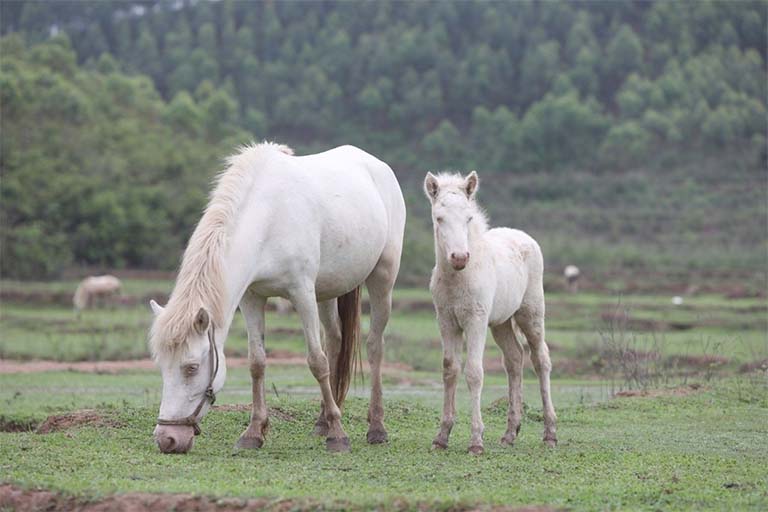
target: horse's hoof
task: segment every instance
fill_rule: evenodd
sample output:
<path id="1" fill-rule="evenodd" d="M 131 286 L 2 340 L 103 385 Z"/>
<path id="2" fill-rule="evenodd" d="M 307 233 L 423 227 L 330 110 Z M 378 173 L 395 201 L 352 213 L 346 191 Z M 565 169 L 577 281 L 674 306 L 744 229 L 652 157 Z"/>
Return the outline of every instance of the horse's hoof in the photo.
<path id="1" fill-rule="evenodd" d="M 468 448 L 468 452 L 473 455 L 482 455 L 484 452 L 484 447 L 481 445 L 473 445 Z"/>
<path id="2" fill-rule="evenodd" d="M 444 442 L 438 439 L 435 439 L 431 445 L 431 449 L 434 451 L 440 451 L 445 450 L 449 447 L 448 446 L 447 442 Z"/>
<path id="3" fill-rule="evenodd" d="M 377 429 L 375 430 L 369 430 L 367 434 L 367 442 L 370 444 L 380 444 L 388 442 L 388 437 L 387 432 L 383 429 Z"/>
<path id="4" fill-rule="evenodd" d="M 548 447 L 553 448 L 557 446 L 557 441 L 556 437 L 552 436 L 553 437 L 544 437 L 543 441 Z"/>
<path id="5" fill-rule="evenodd" d="M 350 443 L 348 437 L 334 438 L 326 438 L 326 448 L 328 452 L 332 452 L 336 453 L 343 452 L 350 452 Z"/>
<path id="6" fill-rule="evenodd" d="M 235 448 L 238 449 L 258 449 L 262 447 L 264 443 L 264 439 L 259 437 L 245 437 L 241 436 L 236 443 Z"/>
<path id="7" fill-rule="evenodd" d="M 516 439 L 517 438 L 513 435 L 509 434 L 505 434 L 501 439 L 500 442 L 502 446 L 509 446 L 509 447 L 513 446 Z"/>

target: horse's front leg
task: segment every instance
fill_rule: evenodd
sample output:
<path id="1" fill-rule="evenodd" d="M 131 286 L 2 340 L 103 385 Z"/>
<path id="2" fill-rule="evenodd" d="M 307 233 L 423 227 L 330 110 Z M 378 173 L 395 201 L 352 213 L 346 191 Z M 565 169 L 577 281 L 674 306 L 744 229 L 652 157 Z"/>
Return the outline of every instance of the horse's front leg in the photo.
<path id="1" fill-rule="evenodd" d="M 252 393 L 253 397 L 251 419 L 249 424 L 236 443 L 236 448 L 259 448 L 263 445 L 268 428 L 268 412 L 266 404 L 264 382 L 265 378 L 266 358 L 264 343 L 265 324 L 264 317 L 266 299 L 247 291 L 240 303 L 240 309 L 245 319 L 248 333 L 249 355 L 249 363 L 252 382 Z"/>
<path id="2" fill-rule="evenodd" d="M 487 329 L 487 318 L 472 320 L 469 325 L 465 326 L 465 333 L 467 345 L 467 359 L 465 367 L 465 375 L 470 394 L 471 410 L 471 436 L 468 450 L 471 454 L 478 455 L 484 452 L 483 436 L 484 426 L 481 411 L 481 396 L 484 378 L 483 359 Z"/>
<path id="3" fill-rule="evenodd" d="M 441 332 L 443 353 L 443 374 L 444 393 L 443 410 L 440 429 L 432 444 L 432 449 L 447 449 L 449 437 L 454 424 L 456 411 L 455 404 L 455 395 L 458 378 L 461 367 L 462 331 L 454 322 L 443 317 L 438 313 L 438 320 Z"/>
<path id="4" fill-rule="evenodd" d="M 349 440 L 341 425 L 341 412 L 335 401 L 330 383 L 330 372 L 328 359 L 322 347 L 318 306 L 315 299 L 315 291 L 313 286 L 307 286 L 291 291 L 291 300 L 302 321 L 308 352 L 308 364 L 313 375 L 319 383 L 322 395 L 324 411 L 328 428 L 326 442 L 327 451 L 349 451 Z"/>

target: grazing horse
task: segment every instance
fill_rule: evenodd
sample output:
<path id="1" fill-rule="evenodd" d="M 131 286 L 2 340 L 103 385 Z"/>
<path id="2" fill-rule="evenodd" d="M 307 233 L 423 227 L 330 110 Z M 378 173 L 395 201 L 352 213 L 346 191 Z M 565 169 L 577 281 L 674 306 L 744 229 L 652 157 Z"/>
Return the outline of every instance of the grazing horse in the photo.
<path id="1" fill-rule="evenodd" d="M 483 380 L 483 355 L 488 325 L 502 353 L 509 384 L 509 400 L 507 429 L 500 443 L 512 446 L 519 431 L 522 413 L 523 346 L 515 334 L 514 323 L 520 327 L 530 346 L 533 365 L 538 375 L 544 412 L 544 442 L 551 446 L 556 444 L 556 417 L 550 394 L 550 377 L 551 365 L 548 348 L 544 338 L 543 256 L 537 242 L 524 232 L 506 228 L 488 229 L 486 217 L 474 201 L 479 179 L 474 171 L 466 177 L 452 174 L 427 174 L 424 185 L 431 207 L 434 231 L 436 261 L 430 285 L 442 339 L 443 357 L 444 405 L 440 430 L 433 442 L 433 448 L 446 449 L 455 416 L 455 394 L 463 343 L 466 339 L 467 357 L 465 369 L 472 410 L 470 453 L 479 454 L 483 452 L 483 429 L 480 402 Z"/>
<path id="2" fill-rule="evenodd" d="M 93 305 L 99 299 L 108 299 L 120 293 L 121 283 L 117 277 L 110 275 L 103 275 L 101 276 L 93 276 L 83 279 L 77 288 L 73 297 L 73 303 L 75 310 L 79 312 Z"/>
<path id="3" fill-rule="evenodd" d="M 289 148 L 270 143 L 248 146 L 228 159 L 228 166 L 220 176 L 205 211 L 186 248 L 174 289 L 165 308 L 151 301 L 155 317 L 150 334 L 150 348 L 163 376 L 162 400 L 154 435 L 161 452 L 186 452 L 191 448 L 199 423 L 224 384 L 226 373 L 224 346 L 235 311 L 239 306 L 247 327 L 253 403 L 250 423 L 237 442 L 237 448 L 261 448 L 269 425 L 265 397 L 265 307 L 268 296 L 289 298 L 301 319 L 308 351 L 307 362 L 322 392 L 322 407 L 314 432 L 325 436 L 328 451 L 349 451 L 349 440 L 342 426 L 340 408 L 351 378 L 360 313 L 360 286 L 365 283 L 370 296 L 371 316 L 367 345 L 372 384 L 367 442 L 382 443 L 387 436 L 384 426 L 380 368 L 383 354 L 382 334 L 390 316 L 392 289 L 399 269 L 406 213 L 401 191 L 391 167 L 360 149 L 347 145 L 314 155 L 294 156 Z M 321 340 L 321 324 L 325 332 L 325 348 Z"/>

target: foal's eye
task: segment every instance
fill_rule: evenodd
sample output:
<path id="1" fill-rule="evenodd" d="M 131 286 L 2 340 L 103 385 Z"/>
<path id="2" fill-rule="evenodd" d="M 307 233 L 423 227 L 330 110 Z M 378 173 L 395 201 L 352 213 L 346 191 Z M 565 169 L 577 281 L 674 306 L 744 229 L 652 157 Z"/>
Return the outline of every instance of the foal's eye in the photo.
<path id="1" fill-rule="evenodd" d="M 190 377 L 196 375 L 199 369 L 199 364 L 190 364 L 184 366 L 183 369 L 185 376 Z"/>
<path id="2" fill-rule="evenodd" d="M 472 221 L 473 220 L 473 216 L 469 216 L 471 217 L 468 217 L 467 222 L 468 223 Z"/>
<path id="3" fill-rule="evenodd" d="M 439 223 L 443 222 L 444 218 L 442 217 L 436 217 L 436 221 Z"/>

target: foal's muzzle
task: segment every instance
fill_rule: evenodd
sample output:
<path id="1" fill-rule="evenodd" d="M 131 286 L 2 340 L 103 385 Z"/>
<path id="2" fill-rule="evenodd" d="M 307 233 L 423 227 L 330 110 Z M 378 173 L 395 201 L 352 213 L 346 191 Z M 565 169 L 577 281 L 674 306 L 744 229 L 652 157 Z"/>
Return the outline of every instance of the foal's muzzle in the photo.
<path id="1" fill-rule="evenodd" d="M 463 270 L 466 266 L 469 260 L 470 255 L 469 252 L 459 253 L 454 252 L 450 254 L 450 260 L 452 267 L 456 270 Z"/>

